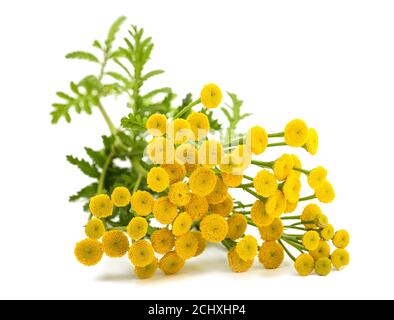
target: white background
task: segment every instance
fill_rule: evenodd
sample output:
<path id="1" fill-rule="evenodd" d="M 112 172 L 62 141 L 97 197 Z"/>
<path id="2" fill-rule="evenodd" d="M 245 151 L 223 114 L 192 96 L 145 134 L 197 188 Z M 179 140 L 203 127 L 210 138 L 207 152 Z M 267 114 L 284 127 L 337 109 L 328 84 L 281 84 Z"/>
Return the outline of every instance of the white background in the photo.
<path id="1" fill-rule="evenodd" d="M 393 165 L 394 41 L 394 3 L 390 1 L 153 1 L 15 1 L 2 2 L 0 12 L 0 135 L 1 139 L 0 176 L 0 250 L 0 298 L 86 298 L 161 299 L 197 298 L 201 299 L 350 298 L 394 298 L 392 235 L 393 215 Z M 71 125 L 51 126 L 49 114 L 57 90 L 66 90 L 68 83 L 96 70 L 84 62 L 65 61 L 64 56 L 69 51 L 89 49 L 93 39 L 103 39 L 110 24 L 120 15 L 128 15 L 128 22 L 143 26 L 156 44 L 151 66 L 165 68 L 166 74 L 156 81 L 170 86 L 181 96 L 190 91 L 197 95 L 205 82 L 216 82 L 224 89 L 235 92 L 245 101 L 245 110 L 254 114 L 243 127 L 258 123 L 271 132 L 280 131 L 287 121 L 299 116 L 318 129 L 320 137 L 320 151 L 313 159 L 305 152 L 297 151 L 308 168 L 322 164 L 329 169 L 329 177 L 336 189 L 337 201 L 323 208 L 336 228 L 347 228 L 351 234 L 351 265 L 342 272 L 334 272 L 328 277 L 311 276 L 306 278 L 298 277 L 288 261 L 277 271 L 266 271 L 257 262 L 250 273 L 239 275 L 231 273 L 227 267 L 224 251 L 213 247 L 201 258 L 190 261 L 181 273 L 173 277 L 158 276 L 148 281 L 136 281 L 127 258 L 119 260 L 104 259 L 99 266 L 89 269 L 78 264 L 73 257 L 74 244 L 83 237 L 83 227 L 86 217 L 78 204 L 68 204 L 68 196 L 89 181 L 65 161 L 65 154 L 83 155 L 83 146 L 99 147 L 99 136 L 108 130 L 97 112 L 92 116 L 75 116 Z M 127 111 L 120 101 L 107 101 L 106 106 L 117 122 Z M 263 159 L 271 160 L 268 154 Z"/>

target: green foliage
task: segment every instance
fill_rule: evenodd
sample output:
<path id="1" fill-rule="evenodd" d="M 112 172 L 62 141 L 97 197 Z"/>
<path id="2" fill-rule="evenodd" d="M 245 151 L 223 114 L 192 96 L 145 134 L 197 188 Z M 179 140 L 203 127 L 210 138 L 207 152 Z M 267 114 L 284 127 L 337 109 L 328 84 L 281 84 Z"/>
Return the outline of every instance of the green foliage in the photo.
<path id="1" fill-rule="evenodd" d="M 68 54 L 66 56 L 67 59 L 77 59 L 84 60 L 92 62 L 100 63 L 98 58 L 93 54 L 88 52 L 82 51 L 76 51 Z"/>
<path id="2" fill-rule="evenodd" d="M 79 159 L 70 155 L 67 156 L 67 161 L 73 165 L 77 166 L 84 174 L 90 177 L 94 178 L 98 178 L 100 175 L 99 171 L 98 170 L 95 165 L 91 164 L 87 161 L 83 159 Z"/>

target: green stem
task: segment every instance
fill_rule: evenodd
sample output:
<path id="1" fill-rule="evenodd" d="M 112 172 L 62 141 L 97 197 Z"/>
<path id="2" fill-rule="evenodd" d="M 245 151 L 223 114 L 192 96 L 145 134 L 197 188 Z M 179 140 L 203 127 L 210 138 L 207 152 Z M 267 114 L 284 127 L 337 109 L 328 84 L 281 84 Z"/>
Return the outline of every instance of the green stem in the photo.
<path id="1" fill-rule="evenodd" d="M 245 175 L 243 177 L 248 180 L 253 181 L 254 179 L 252 177 Z"/>
<path id="2" fill-rule="evenodd" d="M 296 230 L 307 231 L 307 229 L 299 227 L 293 226 L 284 226 L 285 229 L 292 229 Z"/>
<path id="3" fill-rule="evenodd" d="M 247 221 L 248 224 L 252 226 L 257 227 L 256 225 L 250 218 L 246 217 Z"/>
<path id="4" fill-rule="evenodd" d="M 277 143 L 272 143 L 267 145 L 267 147 L 273 147 L 282 146 L 286 146 L 288 145 L 284 142 L 279 142 Z"/>
<path id="5" fill-rule="evenodd" d="M 99 182 L 97 192 L 97 194 L 99 194 L 103 193 L 105 180 L 106 174 L 109 167 L 115 154 L 115 150 L 114 146 L 113 146 L 105 162 L 101 173 L 99 178 Z"/>
<path id="6" fill-rule="evenodd" d="M 142 177 L 142 174 L 138 174 L 137 180 L 133 188 L 133 193 L 132 191 L 133 195 L 138 189 L 140 185 Z"/>
<path id="7" fill-rule="evenodd" d="M 305 246 L 302 246 L 289 240 L 283 238 L 282 240 L 286 242 L 288 244 L 292 246 L 302 253 L 304 253 L 304 249 L 305 251 L 307 250 L 303 247 Z"/>
<path id="8" fill-rule="evenodd" d="M 115 227 L 107 227 L 106 229 L 109 231 L 114 230 L 127 231 L 127 227 L 125 226 L 119 226 Z"/>
<path id="9" fill-rule="evenodd" d="M 280 218 L 283 220 L 296 220 L 301 218 L 301 216 L 284 216 Z"/>
<path id="10" fill-rule="evenodd" d="M 236 244 L 236 242 L 230 239 L 226 239 L 221 242 L 224 246 L 225 246 L 227 250 L 231 250 Z"/>
<path id="11" fill-rule="evenodd" d="M 282 132 L 278 133 L 268 134 L 269 139 L 270 138 L 283 137 L 284 137 L 284 132 Z"/>
<path id="12" fill-rule="evenodd" d="M 251 163 L 257 166 L 264 167 L 272 168 L 274 164 L 274 162 L 264 162 L 262 161 L 252 160 Z"/>
<path id="13" fill-rule="evenodd" d="M 258 199 L 264 202 L 266 201 L 266 198 L 259 196 L 258 194 L 251 190 L 247 188 L 243 189 L 243 190 L 249 193 Z"/>
<path id="14" fill-rule="evenodd" d="M 233 209 L 243 209 L 248 208 L 253 206 L 253 204 L 241 204 L 243 203 L 239 204 Z"/>
<path id="15" fill-rule="evenodd" d="M 175 119 L 182 117 L 182 116 L 193 108 L 193 107 L 201 102 L 201 100 L 200 98 L 195 101 L 190 103 L 190 104 L 186 106 L 175 115 L 174 118 Z"/>
<path id="16" fill-rule="evenodd" d="M 293 168 L 293 170 L 300 172 L 308 176 L 310 172 L 310 171 L 300 168 Z"/>
<path id="17" fill-rule="evenodd" d="M 243 188 L 241 189 L 253 187 L 255 185 L 252 183 L 248 184 L 242 184 L 237 187 L 238 188 Z"/>
<path id="18" fill-rule="evenodd" d="M 286 247 L 280 239 L 278 241 L 283 248 L 287 255 L 295 262 L 296 259 L 295 258 Z"/>
<path id="19" fill-rule="evenodd" d="M 108 126 L 112 135 L 116 136 L 118 130 L 116 128 L 113 123 L 108 114 L 103 106 L 100 101 L 99 101 L 98 105 L 97 105 Z"/>
<path id="20" fill-rule="evenodd" d="M 299 199 L 299 201 L 305 201 L 312 200 L 316 198 L 316 197 L 315 193 L 314 195 L 312 195 L 305 197 Z"/>

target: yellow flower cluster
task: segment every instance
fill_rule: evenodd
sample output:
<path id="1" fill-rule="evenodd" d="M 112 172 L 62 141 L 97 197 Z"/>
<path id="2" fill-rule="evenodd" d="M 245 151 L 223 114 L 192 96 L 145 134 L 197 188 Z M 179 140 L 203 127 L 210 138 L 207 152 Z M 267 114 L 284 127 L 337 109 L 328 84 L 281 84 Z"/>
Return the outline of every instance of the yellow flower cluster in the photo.
<path id="1" fill-rule="evenodd" d="M 179 272 L 187 261 L 204 253 L 207 242 L 223 244 L 228 250 L 227 262 L 233 272 L 245 272 L 251 268 L 256 257 L 265 269 L 275 269 L 280 267 L 286 255 L 294 260 L 295 270 L 302 276 L 309 275 L 315 270 L 316 274 L 324 276 L 330 273 L 332 266 L 339 271 L 349 263 L 349 255 L 345 248 L 349 245 L 349 234 L 344 230 L 335 231 L 318 205 L 313 203 L 305 205 L 299 215 L 289 215 L 297 210 L 302 203 L 315 199 L 324 204 L 332 202 L 336 196 L 334 190 L 327 178 L 327 170 L 321 166 L 311 170 L 303 168 L 299 157 L 287 152 L 272 161 L 264 161 L 253 158 L 264 153 L 269 148 L 284 146 L 303 148 L 312 155 L 316 154 L 318 147 L 318 136 L 316 130 L 308 127 L 304 121 L 297 119 L 290 121 L 285 127 L 283 132 L 269 134 L 261 126 L 253 126 L 239 140 L 221 143 L 210 136 L 210 120 L 205 113 L 185 109 L 171 119 L 162 114 L 153 114 L 147 119 L 146 128 L 152 138 L 147 147 L 145 161 L 147 172 L 141 177 L 146 180 L 131 191 L 121 186 L 115 188 L 110 195 L 100 194 L 91 198 L 89 205 L 91 217 L 85 228 L 87 238 L 76 244 L 75 254 L 79 262 L 88 266 L 96 265 L 103 256 L 118 258 L 128 255 L 136 276 L 141 279 L 151 278 L 159 269 L 168 276 Z M 202 89 L 200 98 L 195 104 L 201 103 L 207 108 L 215 108 L 220 105 L 223 97 L 220 89 L 214 84 L 208 84 Z M 127 223 L 116 222 L 112 219 L 114 212 L 120 208 L 129 215 Z M 253 199 L 249 204 L 235 199 L 241 190 Z M 302 186 L 304 177 L 312 194 L 302 195 Z M 261 239 L 256 238 L 248 232 L 250 228 L 257 228 Z M 296 259 L 293 255 L 292 250 L 301 253 Z M 249 170 L 257 173 L 253 176 L 246 175 Z M 332 253 L 330 243 L 337 248 Z M 271 139 L 282 139 L 275 142 Z"/>

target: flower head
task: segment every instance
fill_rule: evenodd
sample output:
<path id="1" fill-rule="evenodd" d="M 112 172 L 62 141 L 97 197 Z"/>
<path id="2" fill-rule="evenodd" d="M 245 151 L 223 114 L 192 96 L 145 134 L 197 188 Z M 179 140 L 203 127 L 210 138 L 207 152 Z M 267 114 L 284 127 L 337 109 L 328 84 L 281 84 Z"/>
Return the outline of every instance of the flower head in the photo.
<path id="1" fill-rule="evenodd" d="M 214 189 L 217 181 L 217 177 L 214 172 L 210 169 L 205 167 L 200 167 L 194 171 L 191 175 L 189 179 L 189 185 L 192 192 L 193 193 L 200 196 L 206 196 L 210 194 Z"/>
<path id="2" fill-rule="evenodd" d="M 227 255 L 227 259 L 229 266 L 233 272 L 238 273 L 242 273 L 247 271 L 252 267 L 254 260 L 254 259 L 247 260 L 241 259 L 237 252 L 235 248 L 231 248 L 233 249 L 230 249 Z"/>
<path id="3" fill-rule="evenodd" d="M 247 228 L 247 220 L 244 215 L 240 214 L 234 214 L 230 217 L 229 217 L 227 221 L 228 225 L 228 231 L 227 238 L 231 239 L 232 240 L 236 240 L 242 237 L 244 234 Z"/>
<path id="4" fill-rule="evenodd" d="M 283 229 L 284 229 L 281 219 L 277 218 L 275 218 L 271 224 L 267 226 L 263 226 L 259 228 L 259 231 L 262 239 L 266 241 L 272 241 L 279 240 L 281 237 L 283 233 Z"/>
<path id="5" fill-rule="evenodd" d="M 161 192 L 168 188 L 170 181 L 168 173 L 163 168 L 159 167 L 153 167 L 148 173 L 147 177 L 147 181 L 148 187 L 152 190 L 156 192 Z"/>
<path id="6" fill-rule="evenodd" d="M 186 171 L 185 166 L 178 163 L 175 163 L 171 164 L 164 164 L 160 166 L 167 172 L 167 173 L 169 177 L 170 181 L 171 184 L 182 181 L 184 178 L 186 174 Z"/>
<path id="7" fill-rule="evenodd" d="M 281 245 L 274 241 L 267 241 L 262 244 L 262 245 L 259 251 L 259 260 L 266 269 L 277 269 L 282 263 L 284 259 L 284 251 Z"/>
<path id="8" fill-rule="evenodd" d="M 335 234 L 332 241 L 335 247 L 341 249 L 343 249 L 347 247 L 350 241 L 350 237 L 348 232 L 345 230 L 338 230 Z"/>
<path id="9" fill-rule="evenodd" d="M 203 237 L 207 240 L 211 242 L 220 242 L 224 240 L 228 232 L 228 226 L 227 222 L 224 217 L 216 214 L 212 214 L 205 216 L 202 220 L 200 224 L 200 230 Z"/>
<path id="10" fill-rule="evenodd" d="M 205 165 L 208 166 L 215 166 L 221 164 L 223 155 L 223 148 L 220 142 L 213 140 L 205 140 L 201 145 L 198 151 L 198 160 L 199 164 Z"/>
<path id="11" fill-rule="evenodd" d="M 263 128 L 259 126 L 255 126 L 250 129 L 247 136 L 248 138 L 248 143 L 251 147 L 252 152 L 256 155 L 258 155 L 262 154 L 265 150 L 268 144 L 268 136 L 264 128 Z"/>
<path id="12" fill-rule="evenodd" d="M 198 221 L 202 219 L 208 212 L 209 208 L 209 206 L 208 202 L 205 197 L 199 196 L 194 194 L 193 193 L 189 202 L 186 207 L 186 210 L 190 216 L 191 216 L 194 221 Z"/>
<path id="13" fill-rule="evenodd" d="M 105 232 L 105 226 L 102 220 L 96 218 L 92 218 L 87 224 L 85 227 L 85 233 L 88 238 L 95 239 L 100 239 L 103 235 Z"/>
<path id="14" fill-rule="evenodd" d="M 167 253 L 160 259 L 159 266 L 163 273 L 167 275 L 171 275 L 175 274 L 181 270 L 184 267 L 185 261 L 177 255 L 177 253 L 173 251 Z"/>
<path id="15" fill-rule="evenodd" d="M 153 232 L 151 236 L 151 242 L 152 246 L 154 249 L 154 251 L 160 254 L 165 254 L 169 252 L 173 249 L 175 242 L 175 238 L 171 231 L 170 231 L 166 228 L 162 228 L 164 229 L 158 229 Z"/>
<path id="16" fill-rule="evenodd" d="M 331 256 L 331 260 L 333 265 L 337 270 L 341 270 L 342 269 L 349 264 L 350 258 L 349 253 L 344 249 L 338 249 L 334 251 Z"/>
<path id="17" fill-rule="evenodd" d="M 217 108 L 221 102 L 222 98 L 222 93 L 220 89 L 216 84 L 210 83 L 211 84 L 206 84 L 203 88 L 201 92 L 200 97 L 202 104 L 207 108 Z"/>
<path id="18" fill-rule="evenodd" d="M 282 191 L 278 190 L 275 193 L 269 197 L 266 202 L 266 210 L 268 215 L 275 218 L 280 216 L 284 213 L 287 203 L 284 195 Z"/>
<path id="19" fill-rule="evenodd" d="M 288 154 L 284 154 L 276 160 L 273 167 L 275 177 L 279 180 L 281 181 L 285 180 L 289 176 L 293 169 L 293 157 Z"/>
<path id="20" fill-rule="evenodd" d="M 198 248 L 198 241 L 194 234 L 190 232 L 187 232 L 187 233 L 178 237 L 175 241 L 175 251 L 179 257 L 180 257 L 185 260 L 189 259 L 195 256 L 196 253 Z"/>
<path id="21" fill-rule="evenodd" d="M 283 192 L 287 201 L 294 203 L 297 203 L 299 199 L 301 189 L 301 185 L 300 178 L 292 174 L 290 174 L 287 178 L 284 184 L 283 188 Z"/>
<path id="22" fill-rule="evenodd" d="M 183 212 L 178 215 L 175 219 L 172 226 L 172 233 L 176 236 L 180 236 L 185 234 L 190 230 L 193 221 L 191 217 L 187 212 Z"/>
<path id="23" fill-rule="evenodd" d="M 328 181 L 324 181 L 319 187 L 315 189 L 315 192 L 316 196 L 320 202 L 325 203 L 329 203 L 333 201 L 335 197 L 335 192 L 332 186 Z"/>
<path id="24" fill-rule="evenodd" d="M 207 136 L 208 132 L 210 129 L 210 125 L 208 117 L 203 113 L 201 112 L 193 112 L 186 118 L 189 123 L 194 136 L 194 140 L 199 141 Z"/>
<path id="25" fill-rule="evenodd" d="M 227 187 L 221 178 L 217 178 L 217 180 L 214 188 L 212 192 L 206 197 L 209 204 L 218 204 L 224 201 L 228 198 L 228 189 Z"/>
<path id="26" fill-rule="evenodd" d="M 241 239 L 237 244 L 236 246 L 236 250 L 240 258 L 246 261 L 254 259 L 256 257 L 258 250 L 258 243 L 256 239 L 252 236 L 251 235 L 247 235 Z"/>
<path id="27" fill-rule="evenodd" d="M 225 199 L 225 200 L 217 204 L 211 204 L 210 207 L 211 212 L 215 214 L 218 214 L 224 217 L 228 216 L 233 210 L 234 205 L 232 197 L 228 194 L 227 195 Z"/>
<path id="28" fill-rule="evenodd" d="M 196 165 L 198 161 L 198 152 L 196 148 L 191 144 L 187 143 L 185 143 L 178 146 L 175 151 L 175 156 L 176 162 L 182 165 Z M 185 175 L 183 175 L 182 180 L 184 176 Z"/>
<path id="29" fill-rule="evenodd" d="M 293 161 L 293 169 L 292 171 L 291 174 L 299 177 L 301 176 L 301 172 L 296 170 L 294 170 L 295 168 L 300 169 L 302 168 L 302 164 L 300 160 L 297 155 L 292 154 L 291 156 Z"/>
<path id="30" fill-rule="evenodd" d="M 307 141 L 309 132 L 308 128 L 306 124 L 303 120 L 297 119 L 291 121 L 286 125 L 284 135 L 285 141 L 289 146 L 298 147 L 302 147 Z"/>
<path id="31" fill-rule="evenodd" d="M 129 241 L 127 237 L 122 231 L 118 230 L 113 230 L 111 231 L 107 231 L 103 236 L 102 241 L 102 245 L 104 253 L 109 257 L 114 258 L 118 258 L 124 256 L 129 248 Z"/>
<path id="32" fill-rule="evenodd" d="M 153 214 L 157 221 L 164 225 L 172 223 L 178 214 L 177 207 L 173 204 L 170 201 L 168 197 L 161 197 L 155 201 L 153 208 Z"/>
<path id="33" fill-rule="evenodd" d="M 151 244 L 146 240 L 139 240 L 134 242 L 131 246 L 129 250 L 128 256 L 132 264 L 136 267 L 145 267 L 152 263 L 153 262 L 155 258 L 154 254 L 154 250 Z"/>
<path id="34" fill-rule="evenodd" d="M 123 207 L 127 206 L 130 202 L 131 196 L 130 191 L 125 187 L 116 187 L 113 191 L 111 195 L 111 199 L 113 203 L 116 207 Z"/>
<path id="35" fill-rule="evenodd" d="M 172 203 L 177 206 L 180 207 L 186 206 L 189 202 L 191 198 L 191 194 L 189 190 L 189 186 L 185 183 L 182 182 L 178 182 L 171 185 L 168 193 L 168 197 L 171 202 Z"/>
<path id="36" fill-rule="evenodd" d="M 144 267 L 135 267 L 134 270 L 135 275 L 140 279 L 147 279 L 152 277 L 156 272 L 158 268 L 158 259 L 155 257 L 151 263 Z"/>
<path id="37" fill-rule="evenodd" d="M 167 127 L 167 119 L 165 115 L 161 114 L 152 114 L 148 119 L 146 125 L 147 130 L 148 128 L 149 133 L 153 135 L 154 136 L 161 136 L 166 133 Z"/>
<path id="38" fill-rule="evenodd" d="M 166 138 L 162 137 L 156 137 L 150 141 L 147 147 L 147 153 L 149 158 L 154 164 L 158 164 L 171 163 L 174 161 L 175 153 L 174 147 L 173 143 Z"/>
<path id="39" fill-rule="evenodd" d="M 326 241 L 320 240 L 317 249 L 314 250 L 309 252 L 312 257 L 316 260 L 321 259 L 319 258 L 329 257 L 330 255 L 330 246 Z"/>
<path id="40" fill-rule="evenodd" d="M 330 273 L 332 268 L 331 261 L 328 257 L 322 257 L 324 258 L 319 258 L 315 263 L 315 271 L 318 275 L 322 276 L 326 276 Z"/>
<path id="41" fill-rule="evenodd" d="M 295 268 L 299 275 L 303 276 L 307 276 L 309 275 L 313 272 L 315 263 L 313 258 L 311 255 L 307 254 L 300 254 L 302 255 L 298 256 L 295 262 Z"/>
<path id="42" fill-rule="evenodd" d="M 257 194 L 264 197 L 268 197 L 275 193 L 276 189 L 277 191 L 278 185 L 275 177 L 273 174 L 266 170 L 261 170 L 256 176 L 253 181 Z"/>
<path id="43" fill-rule="evenodd" d="M 317 219 L 320 214 L 322 214 L 320 207 L 315 204 L 308 204 L 304 209 L 301 215 L 301 221 L 305 222 L 309 222 L 308 223 L 304 223 L 304 226 L 307 228 L 314 228 L 316 227 L 315 220 L 317 223 Z"/>
<path id="44" fill-rule="evenodd" d="M 308 175 L 308 183 L 311 188 L 316 189 L 322 186 L 323 184 L 326 180 L 327 175 L 327 171 L 325 168 L 321 167 L 318 167 L 314 169 L 310 171 L 310 172 Z"/>
<path id="45" fill-rule="evenodd" d="M 274 217 L 270 216 L 266 210 L 265 204 L 261 200 L 257 200 L 253 205 L 251 209 L 251 218 L 253 222 L 257 227 L 261 227 L 270 225 L 273 221 Z"/>
<path id="46" fill-rule="evenodd" d="M 306 150 L 312 155 L 314 155 L 317 153 L 319 140 L 318 141 L 318 136 L 317 131 L 313 128 L 312 127 L 309 131 L 308 138 L 305 145 Z"/>
<path id="47" fill-rule="evenodd" d="M 222 172 L 221 175 L 222 178 L 227 187 L 234 188 L 238 187 L 242 182 L 243 178 L 243 175 L 236 175 L 229 173 Z"/>
<path id="48" fill-rule="evenodd" d="M 176 144 L 181 144 L 185 143 L 193 138 L 194 138 L 193 132 L 191 129 L 190 123 L 187 121 L 183 119 L 175 119 L 174 121 L 169 124 L 167 135 L 168 139 Z"/>
<path id="49" fill-rule="evenodd" d="M 104 218 L 112 215 L 113 209 L 113 204 L 111 200 L 108 195 L 102 194 L 94 196 L 90 199 L 89 206 L 90 211 L 95 217 L 100 218 Z"/>
<path id="50" fill-rule="evenodd" d="M 87 266 L 91 266 L 95 265 L 100 262 L 101 258 L 102 258 L 103 254 L 102 246 L 100 242 L 94 239 L 86 239 L 81 241 L 76 244 L 74 252 L 75 256 L 80 263 Z"/>
<path id="51" fill-rule="evenodd" d="M 133 194 L 131 198 L 131 205 L 132 209 L 140 215 L 142 216 L 146 216 L 150 214 L 152 212 L 154 203 L 154 199 L 152 195 L 146 191 L 138 191 L 134 193 Z"/>
<path id="52" fill-rule="evenodd" d="M 148 228 L 148 223 L 146 219 L 142 217 L 134 217 L 129 223 L 127 227 L 127 232 L 131 239 L 134 240 L 138 240 L 142 239 L 146 235 Z"/>
<path id="53" fill-rule="evenodd" d="M 321 231 L 321 236 L 324 240 L 328 241 L 333 239 L 334 235 L 334 229 L 332 225 L 330 224 L 326 225 Z"/>
<path id="54" fill-rule="evenodd" d="M 307 231 L 303 236 L 302 240 L 303 244 L 308 251 L 313 251 L 317 249 L 319 245 L 320 239 L 319 233 L 315 231 Z"/>
<path id="55" fill-rule="evenodd" d="M 204 251 L 205 250 L 207 241 L 203 238 L 202 233 L 199 231 L 195 230 L 190 232 L 195 236 L 196 240 L 197 238 L 198 243 L 197 252 L 196 250 L 195 257 L 196 257 L 202 254 Z"/>

